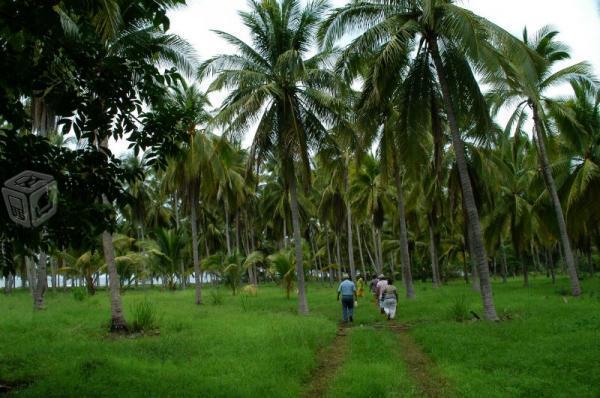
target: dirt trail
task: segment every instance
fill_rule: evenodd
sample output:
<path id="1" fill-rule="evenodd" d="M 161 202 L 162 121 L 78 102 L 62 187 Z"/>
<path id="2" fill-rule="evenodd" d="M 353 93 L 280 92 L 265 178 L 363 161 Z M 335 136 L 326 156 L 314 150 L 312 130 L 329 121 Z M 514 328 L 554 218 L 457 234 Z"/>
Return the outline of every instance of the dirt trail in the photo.
<path id="1" fill-rule="evenodd" d="M 336 372 L 343 364 L 348 347 L 347 336 L 349 332 L 347 328 L 340 326 L 333 341 L 329 346 L 324 348 L 318 353 L 319 363 L 310 376 L 310 383 L 305 390 L 303 397 L 312 398 L 325 397 L 329 386 Z"/>
<path id="2" fill-rule="evenodd" d="M 433 361 L 426 355 L 408 332 L 408 326 L 395 323 L 388 323 L 388 328 L 397 333 L 400 343 L 402 358 L 406 364 L 407 370 L 423 397 L 441 398 L 457 396 L 449 383 L 440 372 Z"/>

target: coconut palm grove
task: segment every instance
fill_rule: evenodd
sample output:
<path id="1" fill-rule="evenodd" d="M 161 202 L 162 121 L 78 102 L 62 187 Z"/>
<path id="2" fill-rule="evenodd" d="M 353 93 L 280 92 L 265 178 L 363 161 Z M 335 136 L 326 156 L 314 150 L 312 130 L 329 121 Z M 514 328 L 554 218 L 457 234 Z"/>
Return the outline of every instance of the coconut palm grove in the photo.
<path id="1" fill-rule="evenodd" d="M 172 12 L 186 12 L 186 0 L 0 0 L 0 289 L 0 397 L 600 397 L 600 192 L 600 82 L 591 63 L 574 61 L 560 31 L 551 25 L 517 35 L 456 0 L 310 0 L 239 0 L 238 31 L 214 30 L 211 36 L 220 54 L 204 54 L 173 30 Z M 194 15 L 197 29 L 208 30 L 204 15 Z M 590 58 L 599 48 L 589 45 Z"/>

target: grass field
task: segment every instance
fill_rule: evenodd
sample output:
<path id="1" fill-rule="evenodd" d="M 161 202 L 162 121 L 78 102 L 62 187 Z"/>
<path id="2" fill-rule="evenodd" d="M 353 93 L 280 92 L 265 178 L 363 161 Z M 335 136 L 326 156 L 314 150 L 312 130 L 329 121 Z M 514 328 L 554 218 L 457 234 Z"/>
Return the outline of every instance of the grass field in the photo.
<path id="1" fill-rule="evenodd" d="M 308 293 L 311 316 L 297 316 L 295 300 L 286 300 L 282 289 L 275 286 L 261 286 L 257 297 L 233 296 L 226 290 L 204 289 L 205 304 L 199 307 L 193 305 L 192 290 L 174 292 L 128 291 L 122 296 L 130 319 L 133 306 L 143 300 L 152 301 L 159 317 L 159 335 L 111 338 L 103 328 L 109 314 L 108 297 L 104 291 L 78 302 L 71 293 L 47 293 L 47 310 L 34 314 L 28 292 L 16 292 L 11 296 L 0 296 L 0 383 L 9 395 L 28 397 L 95 397 L 114 396 L 153 397 L 295 397 L 305 395 L 316 379 L 324 383 L 323 394 L 329 397 L 417 397 L 432 392 L 422 385 L 430 374 L 442 377 L 449 387 L 438 394 L 471 397 L 599 397 L 600 390 L 600 280 L 583 281 L 585 295 L 577 299 L 562 296 L 568 281 L 560 279 L 555 287 L 544 278 L 532 279 L 532 288 L 523 288 L 519 280 L 494 285 L 497 308 L 505 320 L 499 323 L 477 322 L 458 322 L 454 319 L 458 310 L 481 312 L 479 296 L 461 283 L 453 283 L 440 289 L 433 289 L 427 284 L 417 284 L 417 299 L 410 302 L 401 299 L 397 324 L 408 326 L 407 335 L 430 361 L 420 365 L 421 377 L 415 377 L 414 364 L 407 359 L 397 332 L 388 328 L 368 298 L 362 299 L 356 310 L 355 324 L 337 336 L 339 312 L 334 290 L 314 284 L 309 286 Z M 346 345 L 338 354 L 336 366 L 319 367 L 327 358 L 332 343 Z M 213 305 L 215 295 L 222 298 L 222 304 Z"/>

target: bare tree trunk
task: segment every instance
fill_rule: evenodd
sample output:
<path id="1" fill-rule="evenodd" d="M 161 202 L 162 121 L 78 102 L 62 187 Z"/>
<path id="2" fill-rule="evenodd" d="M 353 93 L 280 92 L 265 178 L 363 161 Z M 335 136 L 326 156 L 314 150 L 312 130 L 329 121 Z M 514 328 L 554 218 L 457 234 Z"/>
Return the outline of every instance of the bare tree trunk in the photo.
<path id="1" fill-rule="evenodd" d="M 409 300 L 415 297 L 415 295 L 412 278 L 408 239 L 404 202 L 401 177 L 398 168 L 399 167 L 396 163 L 395 177 L 397 196 L 397 209 L 400 220 L 400 241 L 401 263 L 403 280 L 406 290 L 406 296 Z"/>
<path id="2" fill-rule="evenodd" d="M 492 286 L 489 275 L 489 271 L 479 216 L 468 171 L 464 146 L 460 133 L 454 110 L 453 102 L 445 73 L 443 62 L 440 55 L 437 41 L 437 37 L 428 37 L 428 43 L 430 46 L 429 50 L 432 56 L 436 69 L 445 106 L 450 131 L 463 194 L 463 198 L 466 208 L 470 233 L 473 239 L 471 245 L 478 268 L 482 299 L 484 308 L 485 318 L 489 320 L 498 320 L 493 298 Z"/>
<path id="3" fill-rule="evenodd" d="M 541 120 L 538 111 L 537 106 L 533 105 L 532 108 L 535 127 L 535 136 L 542 170 L 544 178 L 553 206 L 559 229 L 559 233 L 565 261 L 570 280 L 572 295 L 577 296 L 581 295 L 581 288 L 577 273 L 576 265 L 568 235 L 566 224 L 559 197 L 557 191 L 544 141 L 543 128 Z"/>
<path id="4" fill-rule="evenodd" d="M 190 205 L 191 221 L 192 243 L 193 267 L 194 267 L 195 289 L 195 304 L 198 305 L 202 304 L 201 287 L 201 273 L 199 257 L 199 251 L 198 249 L 199 243 L 197 227 L 197 216 L 196 212 L 197 200 L 196 195 L 192 192 Z M 227 230 L 227 237 L 229 233 Z M 228 246 L 228 250 L 230 249 Z"/>
<path id="5" fill-rule="evenodd" d="M 298 206 L 298 201 L 296 184 L 297 184 L 295 175 L 292 175 L 289 186 L 290 190 L 290 197 L 294 240 L 295 248 L 296 268 L 298 291 L 298 312 L 301 314 L 308 314 L 309 310 L 306 296 L 304 276 L 303 257 L 302 252 L 301 241 L 300 218 Z"/>

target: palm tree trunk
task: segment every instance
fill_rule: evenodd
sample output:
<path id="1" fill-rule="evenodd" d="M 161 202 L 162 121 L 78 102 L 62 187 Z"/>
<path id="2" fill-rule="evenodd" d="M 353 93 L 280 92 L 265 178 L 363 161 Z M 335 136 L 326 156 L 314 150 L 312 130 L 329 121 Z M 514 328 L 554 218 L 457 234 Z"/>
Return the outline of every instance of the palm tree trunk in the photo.
<path id="1" fill-rule="evenodd" d="M 342 270 L 341 259 L 340 250 L 339 237 L 337 234 L 335 237 L 336 252 L 336 256 L 338 269 L 337 275 L 338 273 L 338 282 L 341 282 L 342 278 Z"/>
<path id="2" fill-rule="evenodd" d="M 299 215 L 296 176 L 292 175 L 289 186 L 290 190 L 291 211 L 295 250 L 296 268 L 298 292 L 298 312 L 301 314 L 308 314 L 309 310 L 306 296 L 304 276 L 303 258 L 301 243 L 300 217 Z"/>
<path id="3" fill-rule="evenodd" d="M 504 247 L 501 242 L 502 258 L 502 283 L 507 283 L 507 277 L 508 273 L 506 256 L 506 252 Z"/>
<path id="4" fill-rule="evenodd" d="M 236 252 L 241 254 L 240 246 L 241 248 L 240 241 L 240 226 L 239 211 L 236 210 L 235 215 L 235 225 L 236 229 L 235 236 Z"/>
<path id="5" fill-rule="evenodd" d="M 568 274 L 570 279 L 572 295 L 577 296 L 581 295 L 581 288 L 577 273 L 575 261 L 570 243 L 565 220 L 555 182 L 553 177 L 549 160 L 544 141 L 542 123 L 538 111 L 537 106 L 532 106 L 536 140 L 543 176 L 551 199 L 558 225 L 560 238 Z"/>
<path id="6" fill-rule="evenodd" d="M 191 220 L 192 243 L 193 265 L 194 269 L 195 287 L 195 304 L 198 305 L 202 304 L 201 289 L 201 273 L 198 248 L 199 244 L 197 226 L 197 216 L 196 212 L 197 200 L 195 193 L 194 194 L 195 190 L 193 190 L 190 200 L 191 200 L 190 206 Z M 227 235 L 229 233 L 227 230 Z"/>
<path id="7" fill-rule="evenodd" d="M 353 241 L 352 218 L 352 212 L 350 204 L 349 191 L 349 178 L 348 163 L 346 160 L 345 175 L 346 204 L 347 216 L 347 237 L 348 255 L 348 259 L 350 270 L 350 275 L 353 282 L 356 282 L 356 274 L 354 260 Z"/>
<path id="8" fill-rule="evenodd" d="M 102 234 L 102 242 L 105 261 L 109 278 L 109 286 L 111 305 L 111 313 L 110 330 L 113 332 L 118 332 L 127 331 L 128 328 L 124 316 L 120 291 L 120 283 L 115 260 L 115 255 L 112 237 L 112 234 L 108 231 L 104 231 Z M 102 200 L 105 205 L 110 205 L 110 203 L 104 194 Z"/>
<path id="9" fill-rule="evenodd" d="M 550 271 L 552 280 L 552 281 L 553 286 L 556 282 L 555 270 L 554 265 L 552 250 L 552 248 L 551 247 L 548 251 L 548 258 Z"/>
<path id="10" fill-rule="evenodd" d="M 32 133 L 36 134 L 42 137 L 47 137 L 49 132 L 56 128 L 56 119 L 52 110 L 46 103 L 44 97 L 38 96 L 34 93 L 32 97 L 31 107 L 32 121 Z M 32 285 L 34 308 L 38 310 L 44 308 L 44 295 L 47 289 L 47 256 L 45 252 L 40 251 L 39 256 L 39 263 L 37 269 L 35 286 Z"/>
<path id="11" fill-rule="evenodd" d="M 380 265 L 380 269 L 383 271 L 384 264 L 383 259 L 382 240 L 381 235 L 381 230 L 376 228 L 376 234 L 377 254 L 379 258 Z"/>
<path id="12" fill-rule="evenodd" d="M 36 276 L 35 286 L 33 290 L 34 309 L 39 310 L 44 309 L 44 295 L 47 289 L 47 256 L 44 251 L 40 251 L 39 256 L 39 261 L 37 269 Z"/>
<path id="13" fill-rule="evenodd" d="M 230 235 L 229 214 L 229 206 L 228 201 L 225 197 L 224 204 L 225 219 L 226 235 L 226 241 L 227 255 L 231 257 L 231 248 Z"/>
<path id="14" fill-rule="evenodd" d="M 405 209 L 400 171 L 399 172 L 397 163 L 395 166 L 395 179 L 397 194 L 397 209 L 400 220 L 400 241 L 401 263 L 403 280 L 406 290 L 406 296 L 409 300 L 415 297 L 411 269 L 410 255 L 409 251 L 408 238 Z"/>
<path id="15" fill-rule="evenodd" d="M 361 264 L 361 269 L 363 278 L 366 282 L 367 275 L 364 258 L 363 256 L 362 245 L 361 237 L 360 233 L 360 229 L 358 224 L 355 224 L 356 231 L 357 235 L 357 241 L 359 249 L 359 253 Z"/>
<path id="16" fill-rule="evenodd" d="M 436 244 L 435 241 L 435 237 L 433 221 L 433 218 L 430 213 L 428 216 L 429 242 L 429 245 L 431 261 L 432 275 L 432 283 L 434 288 L 440 287 L 439 273 L 438 269 L 439 263 Z"/>
<path id="17" fill-rule="evenodd" d="M 378 276 L 380 273 L 380 272 L 377 267 L 377 262 L 376 260 L 371 253 L 366 237 L 364 241 L 364 246 L 368 256 L 369 260 L 374 271 Z"/>
<path id="18" fill-rule="evenodd" d="M 478 266 L 481 293 L 484 309 L 485 318 L 489 320 L 498 320 L 494 302 L 482 231 L 477 208 L 469 175 L 467 167 L 464 145 L 460 133 L 454 111 L 453 102 L 447 80 L 445 75 L 444 66 L 440 55 L 436 36 L 428 38 L 429 49 L 435 65 L 441 89 L 449 126 L 463 194 L 463 198 L 466 208 L 470 233 L 473 239 L 471 243 L 472 253 Z"/>
<path id="19" fill-rule="evenodd" d="M 332 287 L 333 283 L 333 275 L 331 267 L 332 263 L 332 259 L 330 245 L 328 230 L 327 225 L 325 225 L 326 247 L 327 245 L 328 266 L 328 271 L 329 287 Z"/>
<path id="20" fill-rule="evenodd" d="M 26 256 L 25 259 L 26 268 L 27 284 L 31 293 L 33 298 L 35 284 L 35 270 L 33 262 L 31 258 L 32 257 Z"/>
<path id="21" fill-rule="evenodd" d="M 283 248 L 286 249 L 287 249 L 288 245 L 287 236 L 287 219 L 285 211 L 285 209 L 284 208 L 284 213 L 282 218 L 283 222 L 282 221 L 283 227 Z"/>
<path id="22" fill-rule="evenodd" d="M 379 274 L 381 274 L 383 270 L 382 261 L 382 260 L 379 255 L 379 252 L 377 242 L 377 235 L 375 227 L 373 223 L 371 225 L 373 245 L 375 260 L 376 269 Z"/>

